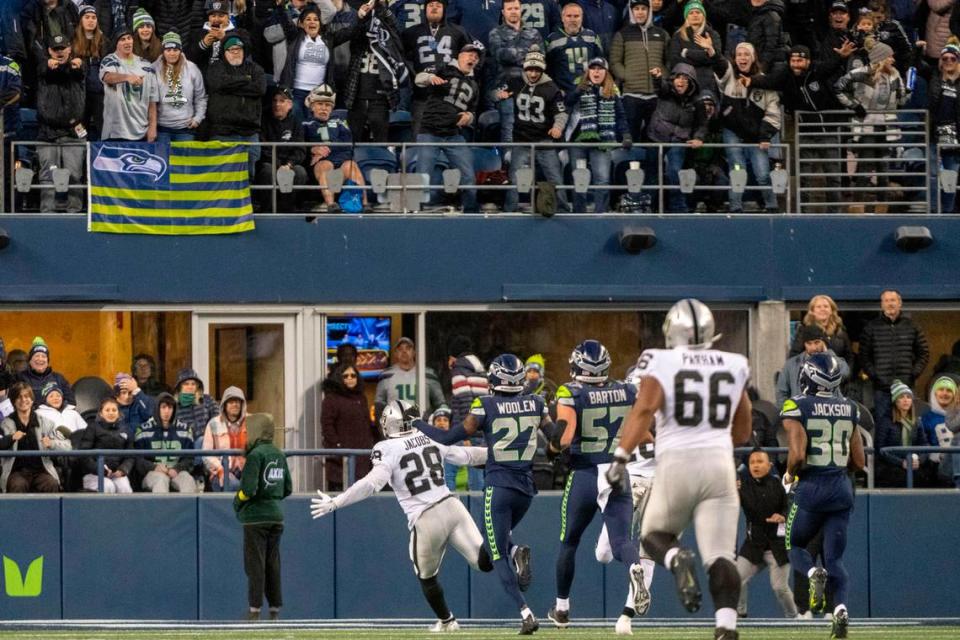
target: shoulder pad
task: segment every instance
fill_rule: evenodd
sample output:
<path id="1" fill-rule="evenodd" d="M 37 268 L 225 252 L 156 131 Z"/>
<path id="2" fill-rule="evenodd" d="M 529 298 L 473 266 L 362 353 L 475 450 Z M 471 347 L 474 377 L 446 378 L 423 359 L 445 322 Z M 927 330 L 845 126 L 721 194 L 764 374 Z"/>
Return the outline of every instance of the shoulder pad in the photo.
<path id="1" fill-rule="evenodd" d="M 784 401 L 781 411 L 781 416 L 790 417 L 800 417 L 802 414 L 798 402 L 794 398 L 790 398 Z"/>
<path id="2" fill-rule="evenodd" d="M 481 398 L 483 397 L 477 397 L 473 399 L 473 400 L 470 407 L 471 411 L 473 409 L 480 408 L 482 407 L 482 403 Z"/>

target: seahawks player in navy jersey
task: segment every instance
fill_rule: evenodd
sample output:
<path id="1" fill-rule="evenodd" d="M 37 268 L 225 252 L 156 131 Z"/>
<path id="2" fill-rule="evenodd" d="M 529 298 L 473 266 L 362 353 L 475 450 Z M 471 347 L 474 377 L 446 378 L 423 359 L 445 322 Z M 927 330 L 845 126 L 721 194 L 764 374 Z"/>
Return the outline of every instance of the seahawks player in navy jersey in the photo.
<path id="1" fill-rule="evenodd" d="M 511 533 L 526 513 L 536 492 L 533 479 L 532 464 L 537 445 L 536 428 L 541 428 L 552 438 L 555 432 L 544 401 L 539 395 L 524 393 L 525 371 L 523 362 L 516 355 L 504 354 L 492 360 L 488 370 L 488 379 L 493 395 L 475 398 L 464 423 L 447 431 L 437 429 L 422 421 L 414 423 L 417 429 L 440 444 L 453 444 L 463 441 L 478 431 L 483 432 L 488 448 L 488 457 L 485 469 L 484 522 L 490 556 L 504 589 L 516 602 L 522 618 L 520 635 L 530 635 L 540 627 L 521 592 L 526 590 L 531 581 L 530 548 L 512 543 Z"/>
<path id="2" fill-rule="evenodd" d="M 557 423 L 565 429 L 560 442 L 563 449 L 569 447 L 571 469 L 564 492 L 560 551 L 556 562 L 557 600 L 547 616 L 561 629 L 569 624 L 569 597 L 574 575 L 576 551 L 582 535 L 599 509 L 607 529 L 613 556 L 628 567 L 633 607 L 645 613 L 649 603 L 649 594 L 645 588 L 638 550 L 630 538 L 633 509 L 632 494 L 610 486 L 601 470 L 605 471 L 620 440 L 620 428 L 635 399 L 635 390 L 623 382 L 607 381 L 611 360 L 608 350 L 598 341 L 586 339 L 573 350 L 570 359 L 572 381 L 560 387 L 557 392 Z"/>
<path id="3" fill-rule="evenodd" d="M 800 372 L 801 395 L 785 401 L 781 414 L 789 442 L 787 470 L 783 480 L 786 487 L 796 485 L 795 496 L 787 521 L 787 544 L 793 569 L 810 577 L 810 607 L 812 611 L 822 611 L 825 603 L 824 590 L 829 582 L 836 604 L 833 614 L 831 638 L 847 638 L 848 617 L 847 604 L 848 575 L 842 561 L 847 539 L 847 529 L 854 502 L 853 487 L 847 472 L 862 470 L 865 464 L 865 455 L 859 430 L 860 416 L 857 403 L 837 395 L 836 390 L 843 379 L 837 358 L 831 354 L 820 353 L 812 355 L 803 365 Z M 823 550 L 824 568 L 817 568 L 806 548 L 822 527 L 824 532 Z"/>

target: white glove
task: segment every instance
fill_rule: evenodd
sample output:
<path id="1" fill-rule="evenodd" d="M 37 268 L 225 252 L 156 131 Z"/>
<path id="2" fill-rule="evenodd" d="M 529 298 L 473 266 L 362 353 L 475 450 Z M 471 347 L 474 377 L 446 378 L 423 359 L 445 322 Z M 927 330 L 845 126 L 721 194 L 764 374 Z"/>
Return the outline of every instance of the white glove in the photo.
<path id="1" fill-rule="evenodd" d="M 782 479 L 782 483 L 785 493 L 788 495 L 795 489 L 798 478 L 794 476 L 791 476 L 788 472 L 784 472 Z"/>
<path id="2" fill-rule="evenodd" d="M 319 498 L 311 498 L 311 513 L 314 520 L 333 512 L 338 507 L 335 499 L 319 490 L 317 491 Z"/>

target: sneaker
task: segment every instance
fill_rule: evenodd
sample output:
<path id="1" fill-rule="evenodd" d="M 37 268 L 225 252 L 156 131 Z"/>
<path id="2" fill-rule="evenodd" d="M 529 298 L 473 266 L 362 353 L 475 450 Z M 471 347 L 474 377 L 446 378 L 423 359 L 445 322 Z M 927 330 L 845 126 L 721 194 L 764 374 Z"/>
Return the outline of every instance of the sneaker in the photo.
<path id="1" fill-rule="evenodd" d="M 827 621 L 832 621 L 834 617 L 832 613 L 828 612 L 827 612 L 823 614 L 823 619 Z"/>
<path id="2" fill-rule="evenodd" d="M 738 640 L 739 636 L 737 631 L 724 628 L 715 628 L 715 640 Z"/>
<path id="3" fill-rule="evenodd" d="M 552 607 L 547 614 L 548 619 L 554 622 L 557 628 L 562 629 L 566 628 L 569 624 L 570 620 L 569 615 L 569 611 L 561 611 L 556 609 L 556 607 Z"/>
<path id="4" fill-rule="evenodd" d="M 249 621 L 259 621 L 261 616 L 260 609 L 256 610 L 248 610 L 246 618 Z"/>
<path id="5" fill-rule="evenodd" d="M 523 545 L 518 546 L 514 556 L 514 562 L 520 591 L 527 591 L 532 580 L 531 557 L 530 547 Z"/>
<path id="6" fill-rule="evenodd" d="M 530 615 L 522 620 L 521 628 L 518 635 L 531 635 L 539 629 L 539 623 L 533 615 Z"/>
<path id="7" fill-rule="evenodd" d="M 813 618 L 813 613 L 809 610 L 803 613 L 798 613 L 796 617 L 797 620 L 812 620 Z"/>
<path id="8" fill-rule="evenodd" d="M 641 564 L 634 564 L 630 567 L 629 574 L 630 589 L 633 594 L 634 609 L 637 615 L 644 616 L 648 612 L 651 602 L 650 594 L 644 583 L 644 576 Z"/>
<path id="9" fill-rule="evenodd" d="M 429 629 L 431 633 L 442 633 L 459 631 L 459 626 L 458 622 L 454 617 L 446 621 L 439 620 Z"/>
<path id="10" fill-rule="evenodd" d="M 273 608 L 269 610 L 269 620 L 272 621 L 279 621 L 280 617 L 280 614 L 279 609 L 273 609 Z"/>
<path id="11" fill-rule="evenodd" d="M 831 640 L 836 639 L 848 638 L 848 627 L 849 617 L 847 612 L 845 609 L 841 609 L 833 618 L 832 625 Z"/>
<path id="12" fill-rule="evenodd" d="M 623 614 L 618 617 L 615 627 L 615 631 L 616 635 L 633 635 L 632 630 L 632 618 Z"/>
<path id="13" fill-rule="evenodd" d="M 823 612 L 825 605 L 825 591 L 827 576 L 827 572 L 822 568 L 817 567 L 809 579 L 809 607 L 811 612 L 816 613 Z"/>
<path id="14" fill-rule="evenodd" d="M 678 594 L 682 603 L 689 613 L 697 612 L 700 608 L 702 596 L 696 572 L 696 560 L 693 552 L 688 549 L 681 549 L 673 559 L 671 570 L 675 577 Z"/>

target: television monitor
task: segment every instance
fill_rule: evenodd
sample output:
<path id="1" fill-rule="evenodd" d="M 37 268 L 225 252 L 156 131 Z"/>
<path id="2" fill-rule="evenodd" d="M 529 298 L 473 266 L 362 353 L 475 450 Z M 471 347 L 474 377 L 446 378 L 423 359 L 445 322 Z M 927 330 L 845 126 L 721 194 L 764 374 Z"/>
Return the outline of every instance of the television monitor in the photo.
<path id="1" fill-rule="evenodd" d="M 328 317 L 327 322 L 327 358 L 328 366 L 333 365 L 338 346 L 342 344 L 353 344 L 358 350 L 357 368 L 363 379 L 377 379 L 390 362 L 391 318 L 374 316 L 349 316 L 347 317 Z"/>

